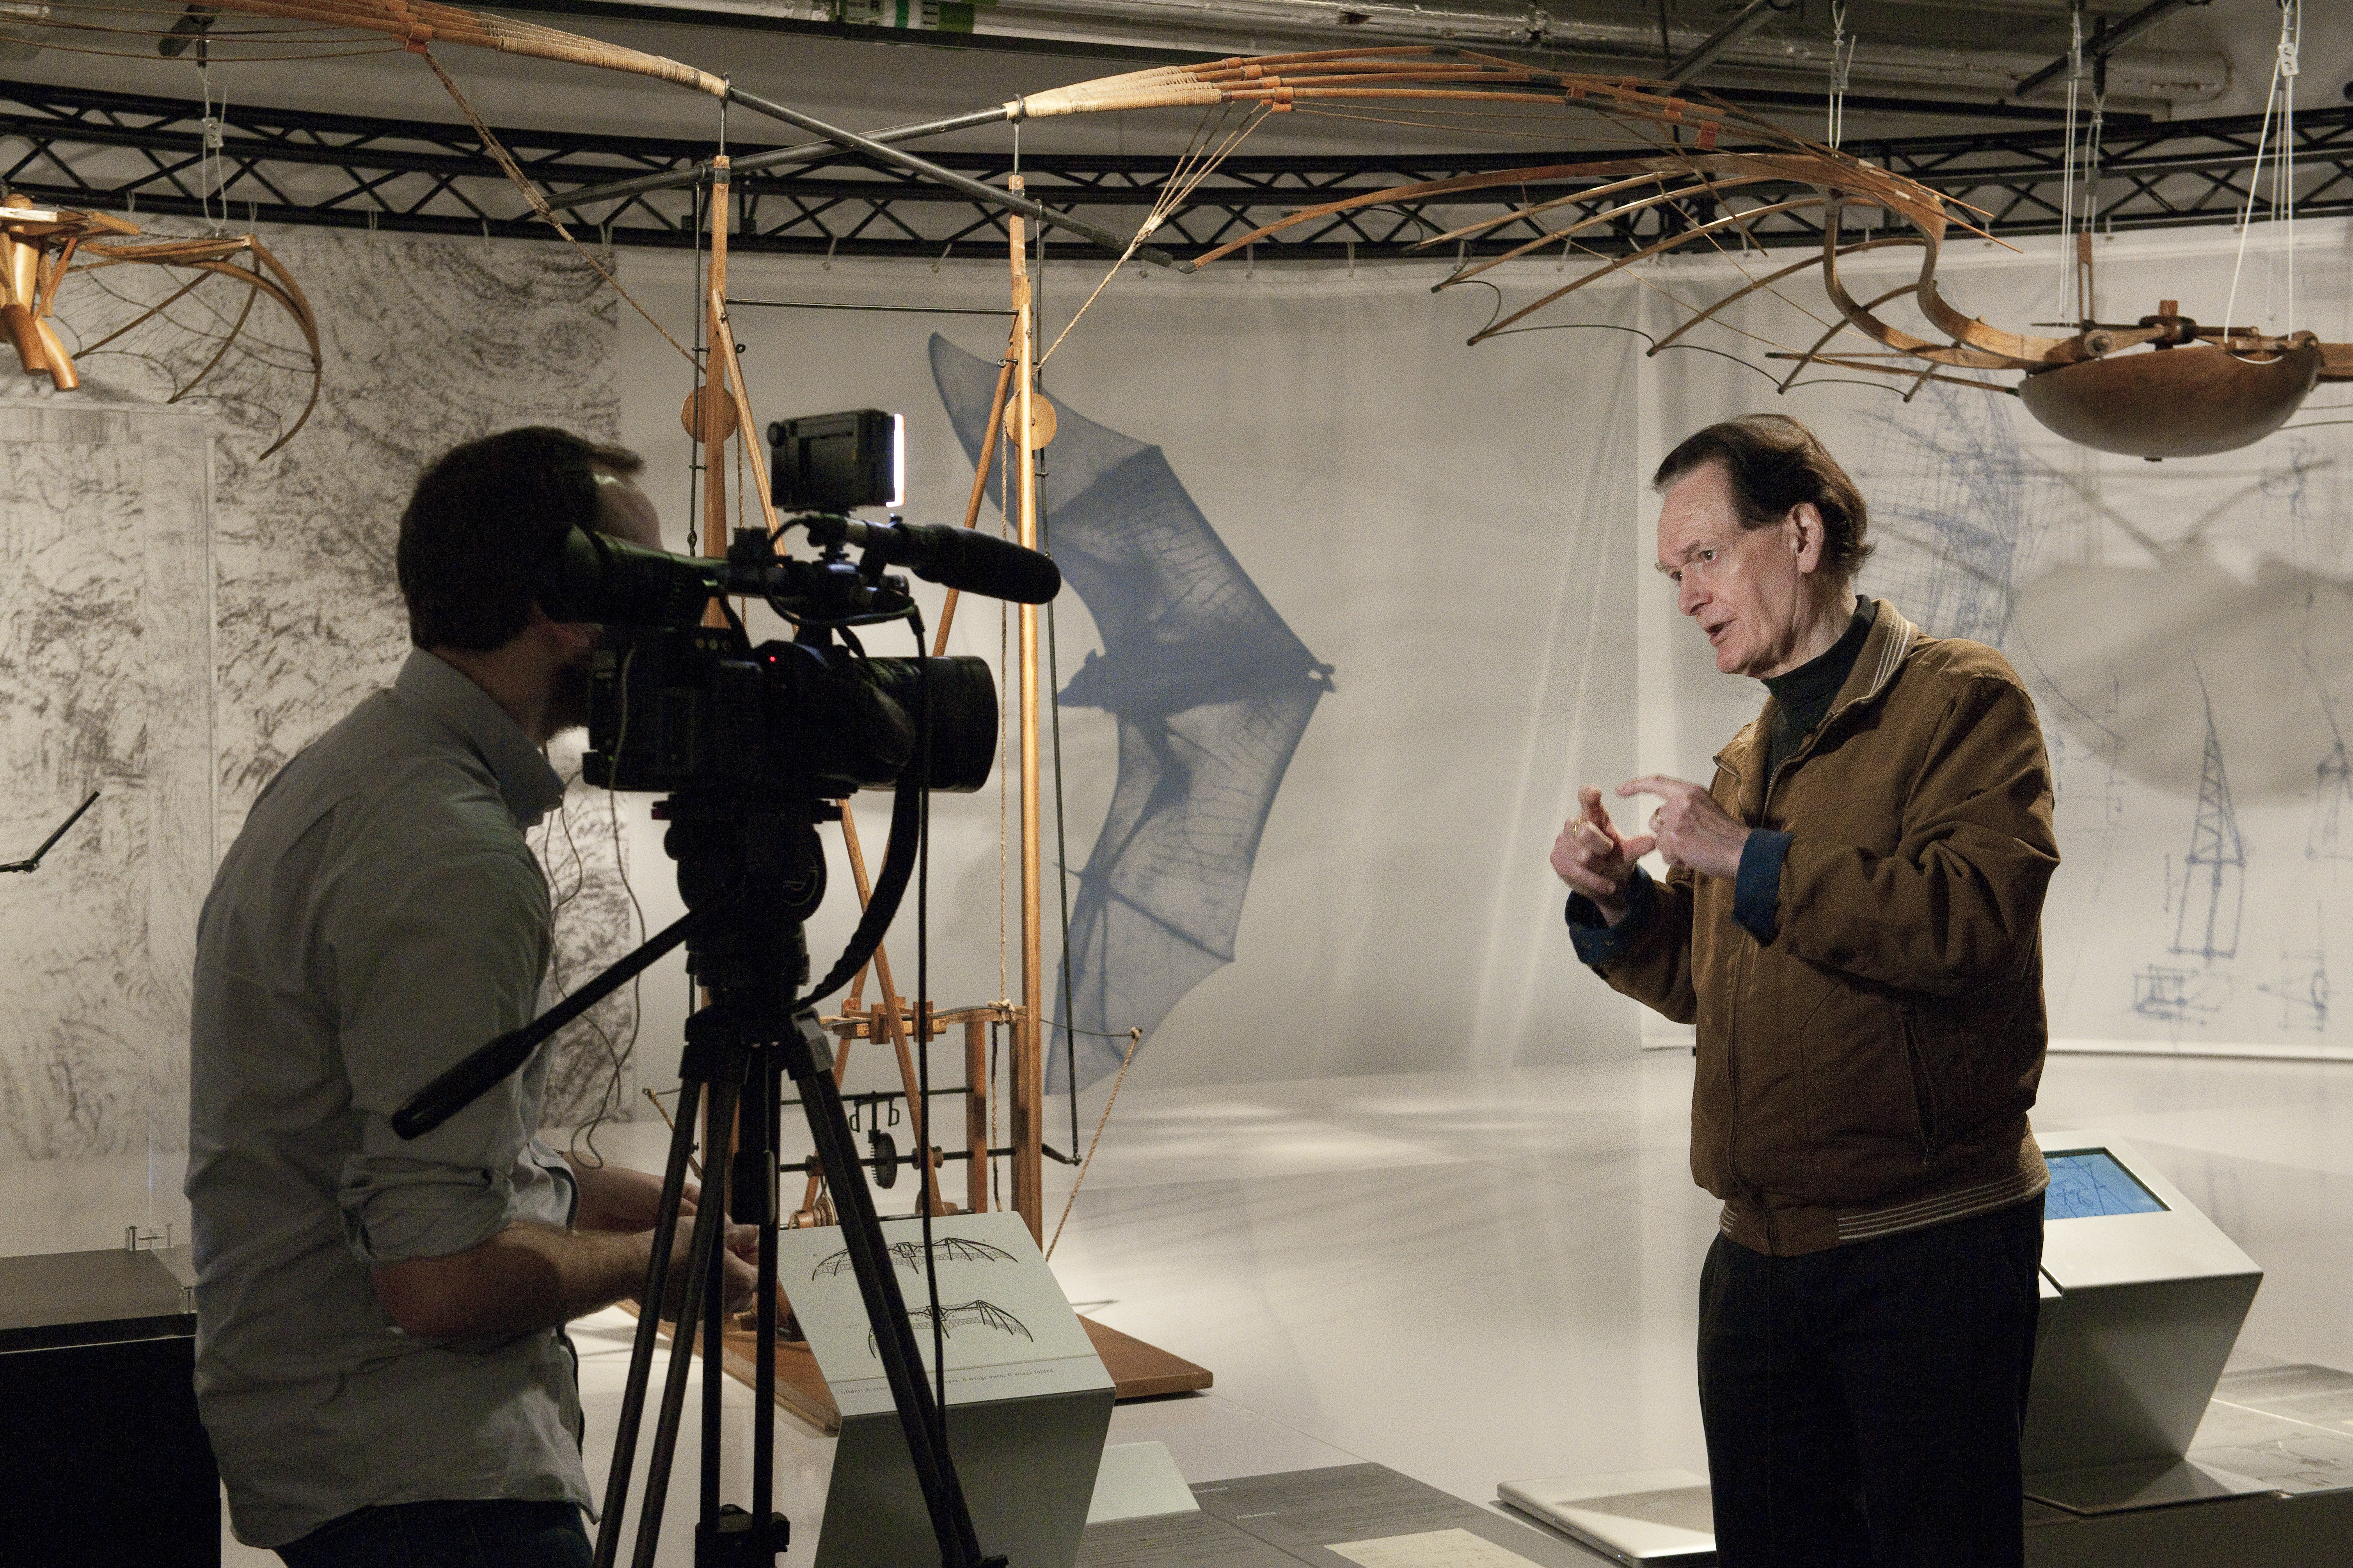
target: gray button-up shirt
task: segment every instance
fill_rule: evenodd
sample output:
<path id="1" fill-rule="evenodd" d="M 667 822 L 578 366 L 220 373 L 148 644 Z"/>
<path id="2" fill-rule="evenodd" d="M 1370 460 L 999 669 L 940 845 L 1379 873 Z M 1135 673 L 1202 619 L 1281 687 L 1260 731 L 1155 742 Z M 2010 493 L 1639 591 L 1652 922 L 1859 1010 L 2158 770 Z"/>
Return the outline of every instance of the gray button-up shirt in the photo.
<path id="1" fill-rule="evenodd" d="M 536 1137 L 547 1065 L 544 1053 L 432 1133 L 406 1142 L 391 1131 L 388 1116 L 423 1084 L 485 1042 L 532 1019 L 551 949 L 549 891 L 522 833 L 562 800 L 563 784 L 512 718 L 468 676 L 418 649 L 396 678 L 289 763 L 263 792 L 220 869 L 202 917 L 194 995 L 189 1175 L 198 1278 L 197 1394 L 242 1541 L 274 1547 L 368 1504 L 495 1498 L 590 1501 L 577 1444 L 578 1398 L 568 1347 L 554 1329 L 490 1342 L 425 1342 L 400 1332 L 374 1292 L 370 1266 L 462 1252 L 516 1221 L 567 1224 L 575 1197 L 564 1160 Z"/>

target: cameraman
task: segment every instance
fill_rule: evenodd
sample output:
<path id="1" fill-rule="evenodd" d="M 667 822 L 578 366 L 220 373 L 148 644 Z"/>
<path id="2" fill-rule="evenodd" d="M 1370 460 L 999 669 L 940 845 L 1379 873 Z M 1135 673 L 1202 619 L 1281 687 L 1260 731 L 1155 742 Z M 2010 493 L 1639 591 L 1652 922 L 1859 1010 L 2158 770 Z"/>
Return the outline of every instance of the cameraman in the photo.
<path id="1" fill-rule="evenodd" d="M 551 621 L 530 594 L 531 574 L 575 525 L 659 549 L 659 518 L 631 480 L 637 456 L 550 428 L 523 428 L 457 447 L 424 474 L 400 521 L 396 566 L 415 647 L 395 679 L 287 764 L 263 792 L 220 868 L 199 925 L 191 1046 L 190 1197 L 199 1279 L 196 1389 L 241 1541 L 275 1548 L 289 1564 L 578 1568 L 590 1563 L 575 1361 L 561 1325 L 636 1292 L 647 1270 L 659 1184 L 645 1173 L 575 1164 L 537 1138 L 548 1066 L 545 1051 L 430 1134 L 404 1142 L 387 1119 L 416 1090 L 482 1044 L 533 1019 L 552 949 L 550 894 L 523 834 L 561 804 L 565 786 L 540 750 L 558 731 L 586 723 L 595 626 Z M 749 1227 L 733 1228 L 726 1262 L 731 1309 L 750 1300 Z"/>

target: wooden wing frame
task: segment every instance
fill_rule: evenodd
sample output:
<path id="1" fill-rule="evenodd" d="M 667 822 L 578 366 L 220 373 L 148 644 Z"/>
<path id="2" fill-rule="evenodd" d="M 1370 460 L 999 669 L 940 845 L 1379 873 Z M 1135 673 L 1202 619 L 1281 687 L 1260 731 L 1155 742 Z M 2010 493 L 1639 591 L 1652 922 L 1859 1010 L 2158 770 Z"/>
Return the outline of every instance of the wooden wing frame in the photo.
<path id="1" fill-rule="evenodd" d="M 1659 206 L 1704 200 L 1724 213 L 1669 233 L 1627 257 L 1603 258 L 1574 280 L 1482 328 L 1472 343 L 1512 329 L 1576 291 L 1642 259 L 1744 230 L 1758 219 L 1792 210 L 1820 211 L 1824 236 L 1820 254 L 1753 282 L 1701 309 L 1652 348 L 1653 353 L 1758 289 L 1815 268 L 1841 324 L 1807 351 L 1773 357 L 1945 380 L 1940 368 L 2037 373 L 2084 363 L 2145 344 L 2166 346 L 2203 338 L 2255 362 L 2278 359 L 2310 344 L 2310 334 L 2274 340 L 2244 328 L 2202 328 L 2173 319 L 2116 325 L 2088 323 L 2072 336 L 2053 337 L 2006 331 L 1953 305 L 1936 276 L 1943 243 L 1954 229 L 1989 238 L 1963 205 L 1926 186 L 1672 83 L 1556 73 L 1466 50 L 1410 47 L 1261 57 L 1137 71 L 1029 96 L 1008 105 L 1008 119 L 1188 106 L 1247 105 L 1280 112 L 1359 104 L 1422 104 L 1436 111 L 1474 104 L 1546 104 L 1583 110 L 1649 146 L 1636 155 L 1529 166 L 1398 185 L 1301 209 L 1216 247 L 1190 265 L 1202 268 L 1283 230 L 1366 207 L 1528 184 L 1592 179 L 1596 185 L 1430 237 L 1423 247 L 1477 237 L 1565 205 L 1603 200 L 1609 205 L 1498 256 L 1460 267 L 1439 288 L 1460 286 L 1514 256 L 1575 243 L 1580 232 L 1630 221 Z M 1867 302 L 1855 297 L 1840 273 L 1842 258 L 1900 243 L 1921 250 L 1917 279 Z M 1856 208 L 1876 209 L 1910 232 L 1895 238 L 1844 239 L 1841 219 Z M 1911 365 L 1881 364 L 1830 352 L 1829 341 L 1851 327 Z M 1880 307 L 1905 297 L 1943 339 L 1923 336 L 1885 320 Z M 2320 344 L 2323 379 L 2353 379 L 2353 344 Z M 1732 193 L 1767 198 L 1736 210 Z"/>

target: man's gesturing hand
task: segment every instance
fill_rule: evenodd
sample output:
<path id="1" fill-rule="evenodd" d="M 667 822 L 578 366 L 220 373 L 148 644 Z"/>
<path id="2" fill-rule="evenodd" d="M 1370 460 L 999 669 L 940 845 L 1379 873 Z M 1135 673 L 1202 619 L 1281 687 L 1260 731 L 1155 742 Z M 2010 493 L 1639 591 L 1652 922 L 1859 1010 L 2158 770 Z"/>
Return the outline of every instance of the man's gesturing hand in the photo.
<path id="1" fill-rule="evenodd" d="M 1579 790 L 1580 814 L 1564 826 L 1551 852 L 1550 864 L 1563 881 L 1592 900 L 1609 926 L 1618 925 L 1630 910 L 1621 894 L 1638 859 L 1654 846 L 1651 837 L 1626 837 L 1618 833 L 1602 804 L 1599 789 L 1588 786 Z"/>
<path id="2" fill-rule="evenodd" d="M 1702 874 L 1729 879 L 1736 878 L 1743 850 L 1750 831 L 1731 816 L 1700 785 L 1662 775 L 1649 775 L 1620 784 L 1615 792 L 1623 798 L 1646 794 L 1660 796 L 1663 803 L 1651 816 L 1651 836 L 1659 851 L 1672 866 L 1686 868 Z"/>

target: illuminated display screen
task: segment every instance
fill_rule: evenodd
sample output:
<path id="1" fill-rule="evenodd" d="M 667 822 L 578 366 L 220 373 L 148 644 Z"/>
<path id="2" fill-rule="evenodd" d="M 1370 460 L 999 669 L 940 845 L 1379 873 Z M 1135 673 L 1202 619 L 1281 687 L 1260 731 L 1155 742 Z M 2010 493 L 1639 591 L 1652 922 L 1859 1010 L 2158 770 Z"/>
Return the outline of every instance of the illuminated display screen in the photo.
<path id="1" fill-rule="evenodd" d="M 2045 1219 L 2055 1220 L 2168 1211 L 2165 1205 L 2104 1149 L 2050 1153 L 2045 1158 L 2052 1176 L 2045 1200 Z"/>

